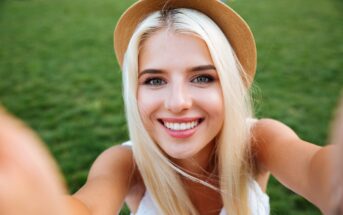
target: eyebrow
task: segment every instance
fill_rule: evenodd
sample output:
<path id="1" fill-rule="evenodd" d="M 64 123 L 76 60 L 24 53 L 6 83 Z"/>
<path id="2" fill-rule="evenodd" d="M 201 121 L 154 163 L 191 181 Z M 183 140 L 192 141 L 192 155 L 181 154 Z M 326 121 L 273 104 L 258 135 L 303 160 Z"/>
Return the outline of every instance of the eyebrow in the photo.
<path id="1" fill-rule="evenodd" d="M 211 65 L 203 65 L 201 66 L 194 67 L 190 70 L 193 71 L 197 71 L 212 70 L 216 70 L 215 66 Z"/>
<path id="2" fill-rule="evenodd" d="M 193 67 L 189 70 L 189 71 L 193 72 L 209 70 L 216 70 L 215 66 L 210 64 L 208 65 L 204 65 Z M 141 72 L 140 72 L 138 76 L 140 77 L 141 76 L 145 74 L 159 74 L 164 73 L 164 71 L 159 69 L 146 69 Z"/>
<path id="3" fill-rule="evenodd" d="M 146 69 L 144 70 L 141 72 L 140 72 L 138 76 L 140 77 L 141 76 L 145 74 L 160 74 L 165 72 L 163 70 L 155 69 Z"/>

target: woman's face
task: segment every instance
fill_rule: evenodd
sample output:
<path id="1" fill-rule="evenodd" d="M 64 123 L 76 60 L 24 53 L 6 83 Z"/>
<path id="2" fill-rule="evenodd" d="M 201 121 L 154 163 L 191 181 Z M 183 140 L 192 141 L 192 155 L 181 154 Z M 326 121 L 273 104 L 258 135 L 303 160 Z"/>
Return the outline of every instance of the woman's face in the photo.
<path id="1" fill-rule="evenodd" d="M 222 93 L 218 75 L 205 42 L 197 37 L 189 34 L 176 33 L 165 30 L 160 30 L 152 35 L 144 42 L 139 55 L 139 73 L 138 100 L 139 110 L 145 126 L 149 133 L 166 154 L 175 159 L 205 159 L 209 154 L 213 147 L 213 140 L 219 132 L 223 125 L 224 111 Z"/>

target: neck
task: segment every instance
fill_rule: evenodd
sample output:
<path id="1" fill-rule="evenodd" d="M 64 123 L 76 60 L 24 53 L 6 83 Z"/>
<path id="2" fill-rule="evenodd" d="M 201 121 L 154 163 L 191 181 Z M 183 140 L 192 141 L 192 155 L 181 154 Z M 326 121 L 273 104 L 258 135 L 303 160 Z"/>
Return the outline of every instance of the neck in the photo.
<path id="1" fill-rule="evenodd" d="M 215 169 L 215 141 L 213 141 L 210 143 L 194 156 L 190 158 L 186 159 L 174 160 L 174 161 L 181 169 L 185 171 L 191 175 L 196 177 L 200 179 L 207 179 L 214 173 Z"/>

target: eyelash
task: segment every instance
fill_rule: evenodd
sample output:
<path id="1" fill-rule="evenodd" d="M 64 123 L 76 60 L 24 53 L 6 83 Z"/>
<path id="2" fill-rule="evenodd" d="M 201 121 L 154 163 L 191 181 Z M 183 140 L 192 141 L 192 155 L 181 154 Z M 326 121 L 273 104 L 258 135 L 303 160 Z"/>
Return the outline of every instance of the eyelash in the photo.
<path id="1" fill-rule="evenodd" d="M 210 75 L 201 75 L 197 76 L 191 80 L 192 83 L 201 84 L 205 84 L 210 83 L 214 81 L 214 78 Z"/>
<path id="2" fill-rule="evenodd" d="M 151 78 L 147 78 L 143 83 L 144 85 L 155 86 L 160 86 L 166 83 L 167 82 L 162 79 L 157 77 L 153 77 Z M 159 81 L 157 84 L 156 81 Z"/>
<path id="3" fill-rule="evenodd" d="M 210 75 L 200 75 L 191 79 L 191 82 L 195 84 L 208 84 L 214 81 L 214 77 L 213 77 Z M 153 86 L 157 87 L 166 84 L 167 82 L 161 78 L 157 77 L 150 77 L 152 78 L 148 78 L 142 83 L 145 85 Z"/>

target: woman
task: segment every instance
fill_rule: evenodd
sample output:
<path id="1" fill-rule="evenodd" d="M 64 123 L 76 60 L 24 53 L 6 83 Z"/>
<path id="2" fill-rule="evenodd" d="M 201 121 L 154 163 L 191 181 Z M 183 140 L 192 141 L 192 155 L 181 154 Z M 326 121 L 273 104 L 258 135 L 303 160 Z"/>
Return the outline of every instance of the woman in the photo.
<path id="1" fill-rule="evenodd" d="M 269 214 L 268 198 L 264 193 L 270 172 L 285 185 L 314 203 L 324 212 L 328 212 L 328 185 L 327 176 L 330 168 L 328 157 L 332 149 L 328 147 L 322 148 L 299 139 L 293 131 L 282 123 L 269 119 L 255 120 L 252 114 L 248 91 L 256 69 L 256 55 L 254 39 L 246 23 L 227 6 L 215 0 L 198 1 L 186 0 L 180 1 L 142 0 L 127 10 L 121 18 L 115 31 L 115 50 L 123 71 L 124 94 L 130 138 L 130 142 L 110 148 L 101 154 L 92 166 L 86 184 L 71 197 L 56 199 L 63 190 L 55 177 L 56 171 L 45 165 L 41 166 L 43 176 L 38 176 L 28 171 L 19 171 L 24 177 L 33 179 L 31 183 L 22 186 L 17 196 L 30 194 L 30 188 L 40 192 L 36 198 L 48 203 L 36 208 L 28 206 L 25 214 L 47 213 L 66 214 L 109 214 L 118 213 L 125 199 L 132 212 L 138 214 Z M 46 183 L 45 188 L 52 187 L 53 193 L 47 193 L 33 182 L 38 177 Z M 37 165 L 50 158 L 38 156 L 30 162 Z M 13 142 L 22 142 L 24 139 L 11 139 L 12 135 L 5 132 L 1 135 Z M 28 147 L 29 154 L 42 153 L 33 147 Z M 17 214 L 12 207 L 4 208 L 3 212 Z M 33 138 L 27 137 L 34 145 L 38 142 Z M 29 168 L 22 163 L 24 170 Z M 12 131 L 17 127 L 14 122 Z M 14 202 L 4 197 L 7 202 Z"/>

